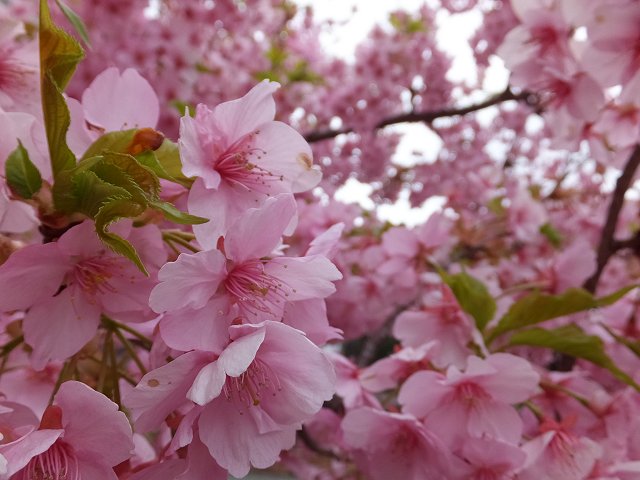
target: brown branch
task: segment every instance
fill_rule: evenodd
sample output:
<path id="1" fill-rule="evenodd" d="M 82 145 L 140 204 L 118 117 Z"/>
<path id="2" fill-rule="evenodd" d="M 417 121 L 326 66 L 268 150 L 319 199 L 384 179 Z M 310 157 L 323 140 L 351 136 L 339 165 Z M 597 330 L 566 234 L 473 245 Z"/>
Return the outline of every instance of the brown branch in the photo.
<path id="1" fill-rule="evenodd" d="M 396 115 L 382 120 L 375 125 L 375 129 L 380 129 L 394 124 L 424 122 L 428 124 L 439 118 L 461 116 L 487 108 L 509 100 L 524 101 L 528 104 L 533 106 L 537 105 L 537 99 L 535 95 L 529 92 L 525 91 L 515 94 L 509 86 L 501 93 L 493 96 L 482 102 L 465 107 L 455 108 L 449 108 L 430 111 L 417 112 L 413 111 L 408 113 Z M 307 142 L 312 143 L 333 138 L 339 135 L 353 132 L 354 128 L 348 128 L 323 130 L 308 133 L 305 137 Z"/>
<path id="2" fill-rule="evenodd" d="M 597 262 L 596 271 L 582 284 L 585 289 L 593 294 L 596 292 L 600 277 L 610 258 L 618 251 L 629 248 L 638 251 L 638 240 L 640 236 L 636 235 L 627 240 L 619 241 L 614 238 L 616 228 L 623 205 L 626 192 L 631 185 L 636 171 L 640 165 L 640 145 L 637 145 L 628 160 L 621 175 L 618 177 L 602 232 L 597 252 Z M 571 371 L 577 359 L 567 354 L 556 353 L 553 360 L 548 366 L 549 370 L 564 371 Z"/>
<path id="3" fill-rule="evenodd" d="M 593 274 L 583 285 L 585 289 L 592 293 L 595 293 L 601 275 L 609 260 L 618 250 L 628 247 L 627 242 L 619 242 L 614 239 L 615 232 L 621 210 L 623 206 L 625 194 L 632 182 L 636 171 L 640 165 L 640 145 L 637 145 L 627 162 L 621 175 L 617 180 L 603 229 L 597 252 L 597 266 L 596 270 Z"/>

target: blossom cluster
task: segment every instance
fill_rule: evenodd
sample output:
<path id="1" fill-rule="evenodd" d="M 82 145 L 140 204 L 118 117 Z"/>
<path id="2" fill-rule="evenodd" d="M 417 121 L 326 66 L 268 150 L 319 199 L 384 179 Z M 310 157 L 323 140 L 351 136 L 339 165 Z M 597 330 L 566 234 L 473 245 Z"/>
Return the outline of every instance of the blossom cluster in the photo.
<path id="1" fill-rule="evenodd" d="M 351 60 L 337 59 L 321 50 L 323 24 L 288 2 L 102 0 L 98 2 L 12 2 L 0 7 L 0 480 L 194 480 L 240 478 L 259 468 L 307 479 L 640 480 L 640 334 L 637 286 L 640 275 L 637 195 L 633 190 L 640 159 L 640 4 L 631 0 L 444 0 L 427 3 L 416 12 L 393 11 L 387 24 L 374 27 Z M 414 207 L 438 196 L 443 206 L 415 227 L 378 219 L 377 212 L 338 201 L 334 194 L 349 178 L 369 182 L 376 207 L 401 197 Z M 438 37 L 442 19 L 475 13 L 483 21 L 468 42 L 476 65 L 476 83 L 457 82 L 448 75 L 454 62 Z M 442 146 L 399 159 L 404 134 L 386 126 L 420 122 Z M 498 57 L 510 72 L 508 87 L 473 104 Z"/>

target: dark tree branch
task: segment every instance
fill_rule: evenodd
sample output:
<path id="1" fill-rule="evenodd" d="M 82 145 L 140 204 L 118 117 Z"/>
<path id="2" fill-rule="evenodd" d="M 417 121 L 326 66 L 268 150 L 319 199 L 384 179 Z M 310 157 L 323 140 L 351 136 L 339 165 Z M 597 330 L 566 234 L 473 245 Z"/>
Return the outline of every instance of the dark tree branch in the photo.
<path id="1" fill-rule="evenodd" d="M 385 320 L 382 326 L 377 330 L 366 337 L 364 345 L 358 359 L 358 365 L 362 367 L 367 366 L 371 364 L 378 359 L 379 351 L 384 345 L 386 341 L 393 338 L 391 334 L 393 325 L 397 317 L 402 313 L 415 305 L 418 301 L 418 299 L 414 299 L 408 303 L 397 307 Z"/>
<path id="2" fill-rule="evenodd" d="M 525 91 L 515 94 L 509 86 L 501 93 L 493 96 L 482 102 L 465 107 L 457 108 L 449 108 L 430 111 L 416 112 L 415 111 L 390 117 L 382 120 L 375 127 L 375 129 L 380 129 L 394 124 L 424 122 L 428 124 L 439 118 L 461 116 L 487 108 L 511 100 L 524 101 L 528 104 L 533 106 L 537 105 L 537 99 L 535 95 L 529 92 Z M 320 131 L 311 132 L 304 136 L 308 143 L 312 143 L 333 138 L 339 135 L 353 132 L 353 129 L 349 127 L 340 129 L 331 129 Z"/>
<path id="3" fill-rule="evenodd" d="M 632 246 L 633 242 L 628 241 L 624 242 L 619 242 L 614 239 L 615 232 L 619 216 L 623 206 L 625 194 L 632 182 L 636 171 L 640 165 L 640 145 L 637 145 L 627 162 L 621 175 L 617 180 L 615 189 L 613 193 L 597 252 L 597 266 L 596 270 L 593 274 L 583 285 L 585 289 L 592 293 L 595 293 L 601 275 L 611 256 L 615 254 L 618 250 Z"/>
<path id="4" fill-rule="evenodd" d="M 615 240 L 614 236 L 620 213 L 624 204 L 624 197 L 633 180 L 636 171 L 640 165 L 640 145 L 637 145 L 628 160 L 621 175 L 618 177 L 606 218 L 597 252 L 597 263 L 596 270 L 591 277 L 587 279 L 583 285 L 585 289 L 593 294 L 596 292 L 600 277 L 610 258 L 618 251 L 629 248 L 640 252 L 640 235 L 636 235 L 626 240 L 621 241 Z M 548 365 L 548 369 L 559 371 L 571 371 L 577 358 L 564 354 L 556 353 L 552 362 Z"/>

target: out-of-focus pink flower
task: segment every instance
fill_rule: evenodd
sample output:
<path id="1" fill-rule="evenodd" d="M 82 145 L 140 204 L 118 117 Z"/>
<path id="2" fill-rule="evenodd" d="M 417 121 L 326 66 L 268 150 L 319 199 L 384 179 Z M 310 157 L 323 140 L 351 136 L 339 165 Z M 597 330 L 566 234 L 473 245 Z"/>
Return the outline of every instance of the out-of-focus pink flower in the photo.
<path id="1" fill-rule="evenodd" d="M 189 194 L 189 212 L 211 219 L 208 223 L 194 226 L 194 231 L 200 235 L 199 241 L 206 248 L 214 248 L 220 235 L 224 235 L 234 219 L 250 208 L 259 206 L 267 197 L 283 193 L 294 193 L 306 191 L 317 185 L 321 177 L 320 170 L 313 166 L 311 149 L 303 137 L 286 124 L 274 121 L 275 105 L 272 95 L 279 85 L 273 82 L 263 81 L 240 99 L 220 104 L 212 110 L 201 104 L 197 106 L 195 119 L 189 116 L 182 117 L 179 142 L 184 175 L 197 178 Z"/>
<path id="2" fill-rule="evenodd" d="M 438 438 L 411 415 L 392 413 L 367 407 L 350 410 L 343 419 L 342 426 L 345 443 L 361 454 L 356 457 L 356 461 L 367 474 L 367 478 L 378 480 L 385 480 L 393 478 L 412 480 L 432 479 L 439 480 L 458 478 L 450 462 L 450 454 Z"/>
<path id="3" fill-rule="evenodd" d="M 77 156 L 81 156 L 91 144 L 103 134 L 108 132 L 147 127 L 155 128 L 158 122 L 160 108 L 158 99 L 152 87 L 135 69 L 129 68 L 120 73 L 118 68 L 111 67 L 99 74 L 83 93 L 81 102 L 72 98 L 66 98 L 71 114 L 71 122 L 67 137 L 68 145 Z"/>
<path id="4" fill-rule="evenodd" d="M 0 451 L 8 460 L 8 476 L 14 480 L 53 479 L 78 480 L 84 479 L 101 480 L 116 480 L 116 476 L 112 468 L 128 459 L 133 449 L 131 428 L 125 414 L 118 411 L 117 405 L 81 382 L 70 381 L 62 384 L 51 406 L 47 408 L 38 428 L 9 443 L 0 445 Z"/>
<path id="5" fill-rule="evenodd" d="M 420 371 L 411 376 L 401 388 L 398 398 L 405 411 L 425 420 L 429 427 L 446 443 L 450 445 L 460 441 L 468 436 L 477 437 L 487 436 L 510 443 L 516 443 L 520 440 L 523 424 L 519 414 L 512 406 L 529 398 L 536 390 L 540 377 L 526 360 L 510 354 L 496 353 L 484 359 L 474 356 L 468 358 L 467 367 L 464 373 L 452 366 L 445 375 L 430 371 Z"/>
<path id="6" fill-rule="evenodd" d="M 12 18 L 8 18 L 0 12 L 0 109 L 25 112 L 37 115 L 40 109 L 38 43 L 37 41 L 25 41 L 19 37 L 24 37 L 25 31 L 24 25 Z"/>
<path id="7" fill-rule="evenodd" d="M 333 364 L 336 374 L 336 392 L 341 398 L 346 408 L 351 409 L 363 406 L 368 406 L 380 408 L 380 403 L 372 392 L 366 390 L 360 380 L 361 371 L 358 366 L 342 355 L 338 353 L 330 351 L 326 353 Z"/>
<path id="8" fill-rule="evenodd" d="M 456 455 L 463 460 L 465 473 L 462 477 L 466 480 L 503 480 L 520 478 L 515 476 L 525 462 L 526 456 L 522 449 L 514 445 L 502 442 L 486 437 L 481 438 L 467 437 Z"/>
<path id="9" fill-rule="evenodd" d="M 640 42 L 640 5 L 636 2 L 618 2 L 615 6 L 603 5 L 596 9 L 593 16 L 593 20 L 588 27 L 588 46 L 585 50 L 582 59 L 583 64 L 598 81 L 605 87 L 627 83 L 640 69 L 640 55 L 638 55 L 638 46 Z"/>
<path id="10" fill-rule="evenodd" d="M 401 341 L 403 346 L 418 347 L 434 341 L 437 342 L 437 346 L 430 354 L 430 358 L 436 366 L 444 368 L 450 365 L 462 367 L 468 354 L 467 344 L 471 341 L 473 325 L 469 317 L 460 307 L 450 288 L 445 285 L 439 285 L 436 289 L 426 295 L 423 300 L 424 306 L 418 311 L 411 310 L 403 312 L 397 318 L 393 328 L 393 335 Z"/>
<path id="11" fill-rule="evenodd" d="M 524 467 L 517 478 L 524 480 L 553 480 L 562 478 L 568 480 L 581 480 L 588 477 L 597 460 L 601 456 L 602 450 L 598 444 L 586 437 L 580 437 L 570 433 L 565 422 L 561 424 L 552 421 L 548 421 L 540 427 L 543 433 L 525 444 L 522 449 L 528 454 Z"/>

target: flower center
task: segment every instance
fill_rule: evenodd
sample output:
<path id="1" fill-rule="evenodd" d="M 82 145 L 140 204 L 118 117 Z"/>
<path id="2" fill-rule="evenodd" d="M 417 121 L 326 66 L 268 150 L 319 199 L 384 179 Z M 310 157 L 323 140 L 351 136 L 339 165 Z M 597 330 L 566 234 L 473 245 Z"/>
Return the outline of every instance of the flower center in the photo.
<path id="1" fill-rule="evenodd" d="M 391 451 L 395 454 L 407 454 L 415 450 L 419 443 L 419 440 L 415 431 L 403 424 L 394 434 L 391 444 Z"/>
<path id="2" fill-rule="evenodd" d="M 277 393 L 283 389 L 276 373 L 267 364 L 256 358 L 251 364 L 247 370 L 237 377 L 227 377 L 223 390 L 226 399 L 246 408 L 259 405 L 264 397 L 264 395 L 269 393 L 275 397 Z"/>
<path id="3" fill-rule="evenodd" d="M 94 297 L 96 294 L 113 293 L 117 291 L 109 282 L 114 273 L 114 267 L 117 268 L 112 261 L 98 257 L 93 257 L 81 261 L 75 264 L 72 274 L 71 282 L 77 285 L 86 293 Z"/>
<path id="4" fill-rule="evenodd" d="M 455 392 L 456 396 L 467 408 L 472 409 L 477 407 L 480 402 L 491 399 L 491 396 L 487 394 L 485 390 L 475 383 L 469 382 L 463 382 L 456 387 Z"/>
<path id="5" fill-rule="evenodd" d="M 72 448 L 62 441 L 58 440 L 46 451 L 32 458 L 23 470 L 17 473 L 15 480 L 81 480 L 78 463 Z"/>
<path id="6" fill-rule="evenodd" d="M 277 304 L 283 305 L 289 295 L 285 289 L 286 287 L 280 280 L 264 272 L 264 265 L 262 261 L 258 260 L 251 260 L 236 266 L 231 270 L 226 279 L 224 285 L 227 291 L 236 298 L 242 308 L 257 316 L 259 312 L 268 314 L 281 309 Z"/>
<path id="7" fill-rule="evenodd" d="M 274 174 L 259 165 L 259 161 L 266 152 L 259 148 L 253 146 L 254 138 L 261 133 L 257 130 L 246 135 L 235 142 L 216 158 L 214 167 L 224 180 L 232 184 L 240 186 L 249 190 L 254 190 L 259 192 L 268 193 L 274 181 L 283 181 L 283 176 Z"/>

